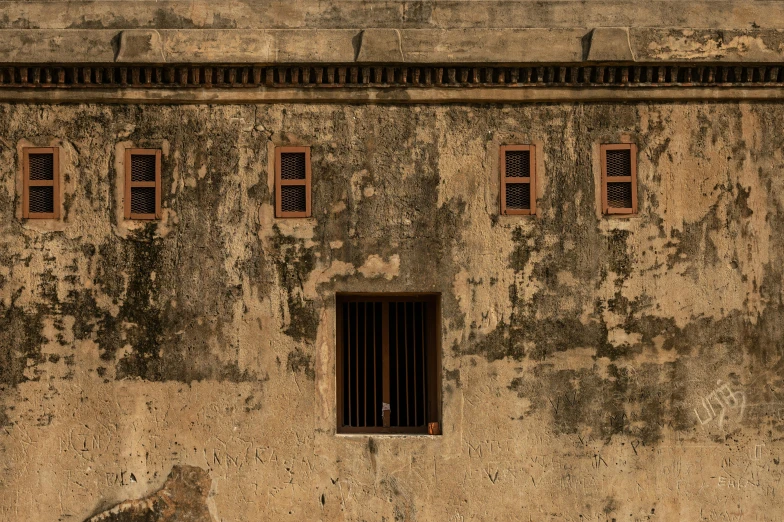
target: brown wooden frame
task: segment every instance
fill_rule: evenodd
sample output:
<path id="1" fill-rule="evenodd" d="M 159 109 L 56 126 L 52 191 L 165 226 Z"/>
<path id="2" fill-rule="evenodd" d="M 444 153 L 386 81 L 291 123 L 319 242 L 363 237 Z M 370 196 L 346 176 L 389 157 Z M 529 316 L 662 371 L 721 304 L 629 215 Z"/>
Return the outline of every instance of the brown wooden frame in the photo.
<path id="1" fill-rule="evenodd" d="M 600 148 L 601 152 L 601 188 L 602 210 L 603 214 L 610 214 L 633 215 L 637 213 L 638 209 L 637 186 L 637 146 L 634 144 L 602 144 Z M 631 170 L 630 176 L 613 176 L 610 178 L 607 174 L 607 150 L 630 150 Z M 607 186 L 608 182 L 619 183 L 631 183 L 632 208 L 623 208 L 609 207 L 608 202 L 608 193 Z"/>
<path id="2" fill-rule="evenodd" d="M 23 177 L 22 212 L 23 218 L 30 219 L 59 219 L 60 215 L 60 182 L 59 159 L 59 151 L 58 147 L 27 147 L 23 149 Z M 32 186 L 53 186 L 53 213 L 30 213 L 29 208 L 29 194 Z M 29 158 L 30 154 L 52 154 L 53 158 L 53 180 L 30 180 L 30 169 Z"/>
<path id="3" fill-rule="evenodd" d="M 441 307 L 441 295 L 437 293 L 337 293 L 336 298 L 336 369 L 337 433 L 346 434 L 420 434 L 439 435 L 441 423 Z M 344 425 L 343 396 L 343 304 L 358 302 L 382 302 L 382 365 L 383 393 L 382 402 L 390 403 L 389 352 L 389 302 L 426 302 L 431 305 L 427 307 L 427 324 L 434 325 L 429 329 L 426 347 L 433 347 L 427 351 L 427 406 L 424 427 L 389 427 L 391 414 L 389 410 L 383 412 L 383 427 L 353 427 Z"/>
<path id="4" fill-rule="evenodd" d="M 275 148 L 275 203 L 276 217 L 281 218 L 299 218 L 311 216 L 311 195 L 312 191 L 311 174 L 311 162 L 310 147 L 306 146 L 283 146 Z M 285 180 L 281 178 L 281 153 L 305 153 L 305 180 Z M 305 186 L 306 200 L 306 210 L 303 212 L 284 212 L 282 209 L 282 193 L 281 186 Z"/>
<path id="5" fill-rule="evenodd" d="M 536 145 L 502 145 L 500 148 L 500 177 L 501 181 L 500 196 L 500 213 L 504 215 L 536 215 Z M 530 164 L 529 169 L 530 177 L 522 177 L 507 178 L 506 173 L 506 151 L 529 151 Z M 529 184 L 530 188 L 530 209 L 508 209 L 506 203 L 506 184 Z"/>
<path id="6" fill-rule="evenodd" d="M 151 220 L 160 219 L 161 215 L 161 149 L 154 149 L 130 148 L 125 150 L 125 174 L 124 197 L 124 219 L 147 220 Z M 154 155 L 156 159 L 155 174 L 155 181 L 151 182 L 146 182 L 132 181 L 132 163 L 131 159 L 132 155 Z M 131 212 L 131 188 L 139 188 L 142 187 L 155 187 L 155 213 L 151 214 L 147 213 L 143 214 Z"/>

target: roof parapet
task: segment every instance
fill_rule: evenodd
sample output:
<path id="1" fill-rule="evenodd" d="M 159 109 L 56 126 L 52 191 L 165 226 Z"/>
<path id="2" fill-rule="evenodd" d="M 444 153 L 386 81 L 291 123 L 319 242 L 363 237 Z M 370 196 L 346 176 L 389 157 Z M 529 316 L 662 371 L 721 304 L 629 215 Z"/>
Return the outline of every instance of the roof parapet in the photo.
<path id="1" fill-rule="evenodd" d="M 332 64 L 367 63 L 424 64 L 429 63 L 456 64 L 530 64 L 596 62 L 699 62 L 753 64 L 784 62 L 784 31 L 764 30 L 744 30 L 732 31 L 617 27 L 586 30 L 581 28 L 471 29 L 283 29 L 257 30 L 224 29 L 158 30 L 153 29 L 105 30 L 0 30 L 0 64 L 89 64 L 93 63 L 182 64 L 238 63 L 251 64 Z"/>

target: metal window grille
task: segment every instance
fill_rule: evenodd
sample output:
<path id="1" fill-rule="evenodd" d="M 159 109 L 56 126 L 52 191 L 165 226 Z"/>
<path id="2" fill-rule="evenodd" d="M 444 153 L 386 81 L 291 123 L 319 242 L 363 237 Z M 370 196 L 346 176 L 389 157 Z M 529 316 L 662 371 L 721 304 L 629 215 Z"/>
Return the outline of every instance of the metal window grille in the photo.
<path id="1" fill-rule="evenodd" d="M 275 170 L 276 192 L 276 217 L 309 217 L 311 213 L 311 175 L 310 152 L 309 147 L 277 147 L 276 152 Z"/>
<path id="2" fill-rule="evenodd" d="M 49 148 L 24 148 L 23 153 L 23 218 L 59 219 L 59 156 L 57 148 Z"/>
<path id="3" fill-rule="evenodd" d="M 440 358 L 438 344 L 438 295 L 405 296 L 392 294 L 372 295 L 350 295 L 342 294 L 337 297 L 338 343 L 338 432 L 347 433 L 437 433 L 440 414 Z"/>
<path id="4" fill-rule="evenodd" d="M 602 209 L 604 214 L 633 214 L 637 213 L 636 146 L 632 144 L 607 144 L 601 146 L 602 186 Z"/>
<path id="5" fill-rule="evenodd" d="M 125 218 L 145 220 L 159 219 L 161 214 L 161 151 L 154 149 L 126 149 L 125 204 Z"/>
<path id="6" fill-rule="evenodd" d="M 507 145 L 500 148 L 501 179 L 500 204 L 501 213 L 509 215 L 532 215 L 536 213 L 536 202 L 535 145 Z"/>

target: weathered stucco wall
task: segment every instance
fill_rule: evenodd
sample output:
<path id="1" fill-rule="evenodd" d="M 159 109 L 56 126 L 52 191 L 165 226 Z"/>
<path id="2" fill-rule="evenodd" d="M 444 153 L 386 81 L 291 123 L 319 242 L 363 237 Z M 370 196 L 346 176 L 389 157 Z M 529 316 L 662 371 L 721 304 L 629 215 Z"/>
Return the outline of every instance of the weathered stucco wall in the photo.
<path id="1" fill-rule="evenodd" d="M 718 29 L 759 27 L 781 29 L 784 13 L 779 0 L 692 0 L 686 3 L 675 0 L 565 0 L 552 1 L 532 0 L 128 0 L 121 2 L 114 0 L 26 0 L 7 3 L 0 8 L 0 28 L 115 29 L 146 27 L 161 29 L 321 28 L 372 27 L 414 28 L 421 27 L 443 28 L 502 27 L 598 27 L 602 26 L 683 27 Z"/>
<path id="2" fill-rule="evenodd" d="M 784 135 L 777 131 L 784 116 L 781 104 L 638 104 L 495 106 L 0 106 L 0 520 L 82 521 L 123 501 L 150 496 L 100 520 L 148 520 L 128 515 L 148 509 L 196 517 L 208 511 L 216 521 L 277 520 L 705 520 L 781 520 L 784 437 L 784 175 Z M 338 291 L 435 291 L 443 293 L 443 435 L 435 437 L 336 436 L 335 432 L 334 295 Z M 60 144 L 65 218 L 58 224 L 18 220 L 19 146 Z M 154 146 L 163 148 L 164 217 L 160 223 L 129 224 L 120 220 L 121 146 Z M 598 144 L 623 139 L 639 144 L 639 217 L 608 219 L 598 215 Z M 271 156 L 275 144 L 312 145 L 315 217 L 298 221 L 273 218 Z M 498 145 L 535 142 L 539 149 L 539 217 L 498 217 Z"/>

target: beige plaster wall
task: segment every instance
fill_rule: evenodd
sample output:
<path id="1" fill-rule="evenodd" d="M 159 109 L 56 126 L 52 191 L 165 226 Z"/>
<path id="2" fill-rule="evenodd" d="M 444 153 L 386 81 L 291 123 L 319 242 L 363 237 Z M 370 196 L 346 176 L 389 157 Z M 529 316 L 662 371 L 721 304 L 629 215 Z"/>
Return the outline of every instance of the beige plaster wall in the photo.
<path id="1" fill-rule="evenodd" d="M 780 104 L 725 103 L 669 104 L 628 103 L 509 106 L 194 106 L 0 105 L 0 521 L 129 520 L 146 510 L 165 520 L 349 520 L 776 521 L 781 519 L 784 415 L 784 269 L 784 186 Z M 340 291 L 440 291 L 443 308 L 443 435 L 433 437 L 335 435 L 334 293 Z M 18 145 L 60 143 L 65 192 L 63 222 L 52 228 L 16 217 Z M 164 219 L 158 224 L 127 226 L 118 213 L 122 147 L 163 145 Z M 604 219 L 597 211 L 598 143 L 631 140 L 639 146 L 639 216 L 625 219 Z M 275 220 L 272 205 L 272 150 L 283 143 L 312 146 L 314 218 Z M 539 152 L 539 216 L 498 217 L 498 145 L 535 142 Z M 151 501 L 125 504 L 113 514 L 98 515 L 120 502 L 145 497 Z M 178 465 L 168 484 L 185 484 L 151 497 Z"/>

